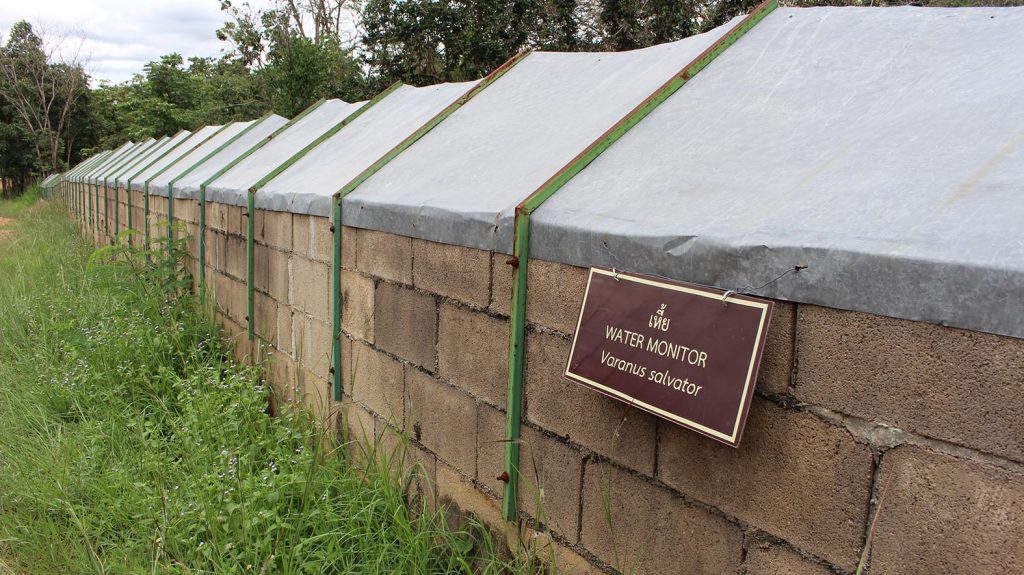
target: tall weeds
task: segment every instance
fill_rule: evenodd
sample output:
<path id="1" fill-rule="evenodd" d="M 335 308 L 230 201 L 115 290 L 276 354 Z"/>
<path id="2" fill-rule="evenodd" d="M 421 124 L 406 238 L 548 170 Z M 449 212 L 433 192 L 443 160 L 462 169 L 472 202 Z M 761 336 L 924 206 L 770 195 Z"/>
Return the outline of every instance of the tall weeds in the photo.
<path id="1" fill-rule="evenodd" d="M 355 468 L 319 440 L 323 426 L 298 407 L 273 418 L 265 414 L 269 391 L 261 382 L 259 369 L 234 364 L 216 329 L 187 292 L 178 246 L 156 245 L 147 253 L 116 246 L 93 253 L 55 204 L 3 208 L 16 217 L 17 233 L 0 244 L 0 569 L 20 573 L 501 573 L 526 571 L 527 564 L 503 562 L 477 534 L 449 528 L 441 515 L 407 499 L 408 490 L 386 470 L 368 473 Z"/>

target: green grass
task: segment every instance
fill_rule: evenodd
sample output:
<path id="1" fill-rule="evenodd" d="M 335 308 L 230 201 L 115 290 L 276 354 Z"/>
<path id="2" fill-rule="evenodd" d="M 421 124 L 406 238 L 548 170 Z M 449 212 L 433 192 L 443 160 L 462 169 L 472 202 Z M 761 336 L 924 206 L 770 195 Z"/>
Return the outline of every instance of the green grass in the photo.
<path id="1" fill-rule="evenodd" d="M 527 560 L 501 560 L 482 528 L 450 528 L 442 515 L 409 501 L 405 487 L 386 469 L 366 473 L 322 445 L 323 428 L 305 412 L 295 408 L 276 418 L 265 415 L 269 391 L 261 384 L 259 370 L 234 363 L 206 314 L 197 312 L 193 297 L 175 297 L 166 260 L 146 266 L 136 255 L 101 252 L 98 258 L 54 202 L 0 202 L 0 214 L 15 218 L 15 235 L 0 242 L 0 573 L 520 573 L 533 569 Z"/>

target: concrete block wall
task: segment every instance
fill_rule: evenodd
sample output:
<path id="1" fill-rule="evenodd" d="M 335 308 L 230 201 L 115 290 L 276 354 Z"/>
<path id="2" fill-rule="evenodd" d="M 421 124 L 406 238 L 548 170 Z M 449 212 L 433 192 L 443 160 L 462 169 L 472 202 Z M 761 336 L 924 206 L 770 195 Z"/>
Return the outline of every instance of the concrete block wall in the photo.
<path id="1" fill-rule="evenodd" d="M 870 574 L 1024 573 L 1024 340 L 809 305 L 778 302 L 743 443 L 738 449 L 724 446 L 560 378 L 586 281 L 586 269 L 537 260 L 530 262 L 524 396 L 520 535 L 542 546 L 564 572 L 853 574 L 871 533 Z M 325 218 L 258 210 L 255 217 L 255 326 L 261 345 L 251 346 L 245 336 L 245 209 L 209 203 L 207 210 L 207 276 L 225 332 L 237 341 L 238 356 L 267 361 L 269 376 L 284 401 L 305 400 L 325 418 L 346 426 L 351 435 L 390 446 L 400 434 L 408 438 L 409 459 L 426 472 L 434 502 L 474 514 L 499 528 L 502 484 L 511 271 L 503 255 L 361 229 L 343 228 L 343 401 L 331 397 L 330 275 L 331 225 Z M 177 200 L 175 218 L 194 227 L 196 202 Z M 150 206 L 155 219 L 166 213 L 158 197 Z"/>

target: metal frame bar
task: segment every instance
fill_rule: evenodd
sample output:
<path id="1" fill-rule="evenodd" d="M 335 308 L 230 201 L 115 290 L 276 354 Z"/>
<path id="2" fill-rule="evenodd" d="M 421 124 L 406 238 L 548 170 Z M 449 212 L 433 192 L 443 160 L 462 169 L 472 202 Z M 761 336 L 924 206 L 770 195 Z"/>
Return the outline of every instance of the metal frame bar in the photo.
<path id="1" fill-rule="evenodd" d="M 515 216 L 513 255 L 510 263 L 513 267 L 509 348 L 505 468 L 508 478 L 504 489 L 502 511 L 506 520 L 514 520 L 518 515 L 518 496 L 522 394 L 525 338 L 530 218 L 531 214 L 556 192 L 704 68 L 777 7 L 777 0 L 767 0 L 754 9 L 728 32 L 688 64 L 584 150 L 517 206 Z"/>
<path id="2" fill-rule="evenodd" d="M 254 250 L 254 239 L 255 195 L 260 188 L 268 183 L 325 141 L 336 134 L 343 128 L 351 123 L 401 86 L 402 82 L 395 82 L 298 151 L 250 187 L 248 191 L 248 199 L 249 224 L 247 228 L 247 270 L 246 274 L 247 296 L 247 337 L 251 340 L 255 337 L 254 324 L 254 272 L 253 268 Z"/>
<path id="3" fill-rule="evenodd" d="M 333 223 L 331 230 L 333 234 L 332 281 L 332 366 L 329 370 L 333 377 L 334 400 L 338 401 L 342 399 L 343 385 L 341 358 L 341 326 L 342 312 L 341 289 L 341 264 L 343 225 L 343 198 L 434 128 L 475 96 L 494 82 L 526 57 L 530 52 L 525 50 L 515 55 L 476 84 L 461 96 L 354 178 L 333 195 Z"/>

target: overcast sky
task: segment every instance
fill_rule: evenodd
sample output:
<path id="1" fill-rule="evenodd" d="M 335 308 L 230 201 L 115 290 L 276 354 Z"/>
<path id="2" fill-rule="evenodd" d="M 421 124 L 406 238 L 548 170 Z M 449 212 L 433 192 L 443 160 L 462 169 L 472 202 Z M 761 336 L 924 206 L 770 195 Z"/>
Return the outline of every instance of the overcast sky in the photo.
<path id="1" fill-rule="evenodd" d="M 219 0 L 0 0 L 0 33 L 5 43 L 9 29 L 16 22 L 23 19 L 84 37 L 83 51 L 90 59 L 89 69 L 95 86 L 102 79 L 115 83 L 127 80 L 135 73 L 140 73 L 144 64 L 168 53 L 177 52 L 185 56 L 218 56 L 228 46 L 216 39 L 215 32 L 228 18 L 220 11 Z M 68 39 L 69 45 L 81 42 Z"/>

